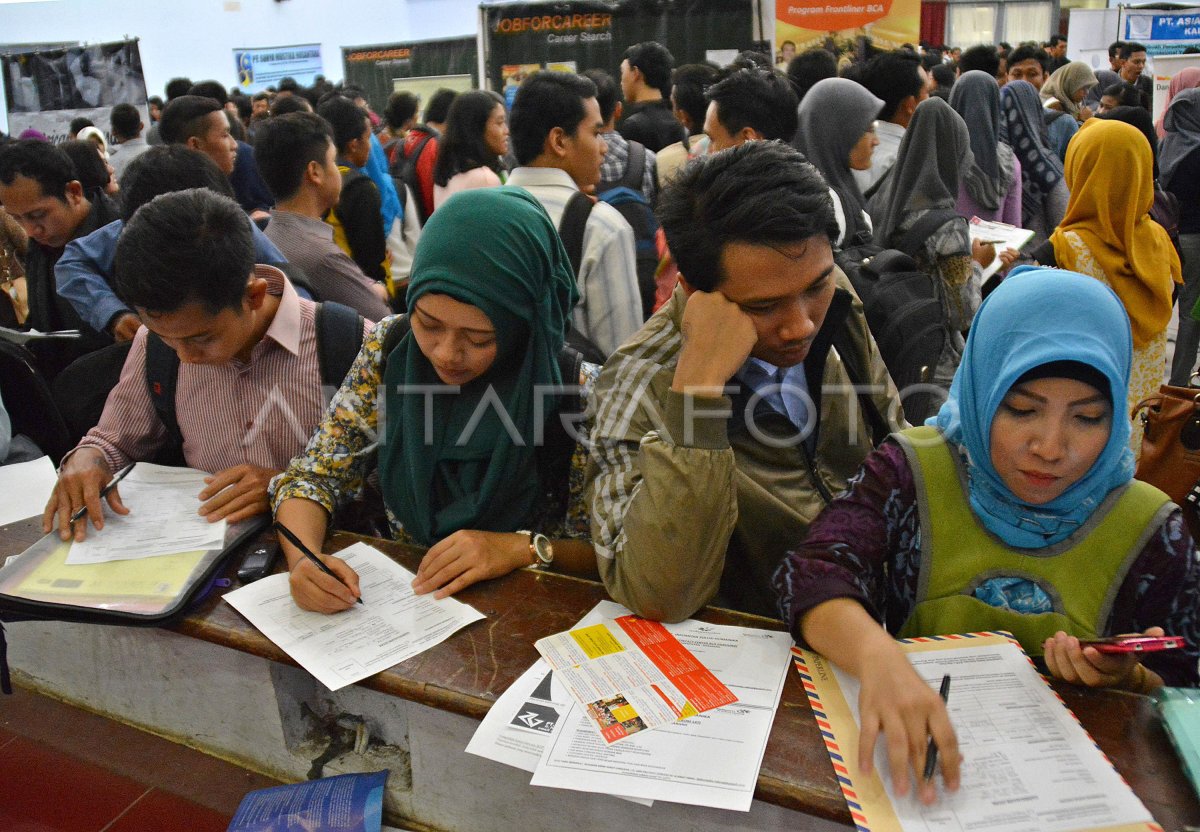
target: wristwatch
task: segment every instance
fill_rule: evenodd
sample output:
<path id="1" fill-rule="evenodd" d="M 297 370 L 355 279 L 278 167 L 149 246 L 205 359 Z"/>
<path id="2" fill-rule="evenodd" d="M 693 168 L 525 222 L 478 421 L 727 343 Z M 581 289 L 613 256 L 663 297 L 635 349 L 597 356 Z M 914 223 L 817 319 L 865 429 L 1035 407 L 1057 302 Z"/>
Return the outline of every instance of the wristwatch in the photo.
<path id="1" fill-rule="evenodd" d="M 520 530 L 515 533 L 529 536 L 530 567 L 542 570 L 548 570 L 553 563 L 554 559 L 553 545 L 546 535 L 528 530 Z"/>

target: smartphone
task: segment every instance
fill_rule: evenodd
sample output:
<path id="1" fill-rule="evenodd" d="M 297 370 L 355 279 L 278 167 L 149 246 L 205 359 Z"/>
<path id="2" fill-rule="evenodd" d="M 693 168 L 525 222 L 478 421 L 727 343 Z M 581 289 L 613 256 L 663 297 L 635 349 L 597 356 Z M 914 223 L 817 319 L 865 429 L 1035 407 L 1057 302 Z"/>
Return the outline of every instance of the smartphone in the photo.
<path id="1" fill-rule="evenodd" d="M 237 574 L 240 583 L 245 584 L 258 580 L 272 573 L 280 552 L 279 542 L 275 539 L 264 539 L 260 537 L 252 545 L 238 569 Z"/>
<path id="2" fill-rule="evenodd" d="M 1182 637 L 1168 636 L 1153 637 L 1149 636 L 1116 636 L 1102 639 L 1080 641 L 1080 646 L 1092 646 L 1100 652 L 1108 654 L 1144 653 L 1185 648 L 1186 642 Z"/>

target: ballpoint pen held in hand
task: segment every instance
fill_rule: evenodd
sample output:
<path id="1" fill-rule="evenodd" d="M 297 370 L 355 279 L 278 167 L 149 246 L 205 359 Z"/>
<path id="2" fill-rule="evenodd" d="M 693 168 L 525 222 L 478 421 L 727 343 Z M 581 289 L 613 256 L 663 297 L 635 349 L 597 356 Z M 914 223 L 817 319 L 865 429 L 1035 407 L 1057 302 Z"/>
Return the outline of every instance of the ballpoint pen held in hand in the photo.
<path id="1" fill-rule="evenodd" d="M 310 550 L 305 545 L 290 529 L 277 521 L 272 525 L 281 534 L 321 571 L 346 586 L 344 581 L 339 577 Z M 356 603 L 362 605 L 364 600 L 360 597 L 356 599 Z"/>
<path id="2" fill-rule="evenodd" d="M 108 496 L 128 473 L 133 469 L 136 463 L 131 463 L 116 473 L 116 475 L 100 490 L 100 498 L 102 499 Z M 87 513 L 87 505 L 81 507 L 71 514 L 70 521 L 72 526 Z"/>

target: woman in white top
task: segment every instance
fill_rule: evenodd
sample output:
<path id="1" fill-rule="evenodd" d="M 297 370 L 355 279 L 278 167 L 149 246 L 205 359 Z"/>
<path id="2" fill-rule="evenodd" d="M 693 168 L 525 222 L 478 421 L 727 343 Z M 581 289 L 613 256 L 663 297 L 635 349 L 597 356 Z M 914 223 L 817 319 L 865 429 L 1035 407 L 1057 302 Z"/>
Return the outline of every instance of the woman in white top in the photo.
<path id="1" fill-rule="evenodd" d="M 457 95 L 447 115 L 446 129 L 440 142 L 434 174 L 434 210 L 457 191 L 501 185 L 502 158 L 508 151 L 509 128 L 503 99 L 494 91 L 474 90 Z"/>

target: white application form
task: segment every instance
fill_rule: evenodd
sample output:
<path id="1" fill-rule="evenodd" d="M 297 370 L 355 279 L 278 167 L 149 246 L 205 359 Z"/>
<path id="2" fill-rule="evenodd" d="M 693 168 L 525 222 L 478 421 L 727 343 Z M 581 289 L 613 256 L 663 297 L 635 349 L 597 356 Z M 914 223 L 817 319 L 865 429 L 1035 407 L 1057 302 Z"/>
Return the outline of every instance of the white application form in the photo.
<path id="1" fill-rule="evenodd" d="M 744 811 L 749 811 L 765 748 L 788 670 L 791 641 L 789 633 L 709 624 L 692 620 L 666 626 L 668 630 L 737 696 L 738 702 L 630 738 L 608 747 L 589 721 L 582 707 L 573 702 L 547 741 L 531 784 Z M 629 611 L 608 601 L 598 606 L 603 618 L 617 618 Z"/>
<path id="2" fill-rule="evenodd" d="M 893 792 L 884 741 L 876 744 L 875 767 L 881 773 L 886 800 L 873 782 L 854 781 L 872 828 L 896 828 L 911 832 L 959 832 L 966 829 L 993 832 L 1071 832 L 1076 830 L 1146 828 L 1153 818 L 1015 644 L 1003 639 L 1000 644 L 909 652 L 907 656 L 920 676 L 936 689 L 945 673 L 952 677 L 948 708 L 963 758 L 961 788 L 955 793 L 940 792 L 937 804 L 925 807 L 911 795 L 899 799 Z M 832 669 L 856 726 L 858 722 L 859 682 L 821 660 L 824 668 Z M 849 739 L 834 727 L 842 747 L 857 748 L 857 735 Z"/>
<path id="3" fill-rule="evenodd" d="M 201 504 L 198 495 L 204 488 L 206 473 L 194 469 L 138 463 L 117 488 L 123 502 L 130 511 L 129 515 L 119 515 L 105 507 L 104 529 L 97 530 L 89 525 L 87 539 L 72 544 L 65 562 L 69 565 L 93 564 L 223 548 L 227 521 L 210 522 L 197 513 Z"/>
<path id="4" fill-rule="evenodd" d="M 49 457 L 44 456 L 34 460 L 0 467 L 0 490 L 5 496 L 0 505 L 0 526 L 42 514 L 57 482 L 57 472 Z"/>
<path id="5" fill-rule="evenodd" d="M 333 615 L 301 610 L 291 597 L 287 574 L 275 574 L 226 594 L 223 598 L 312 675 L 333 691 L 402 662 L 441 642 L 466 625 L 485 617 L 473 608 L 452 598 L 434 600 L 432 595 L 415 596 L 410 585 L 416 575 L 372 547 L 360 542 L 336 553 L 358 573 L 363 604 Z"/>

